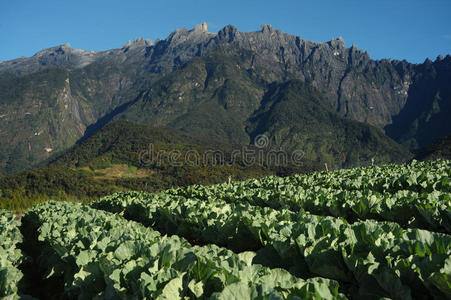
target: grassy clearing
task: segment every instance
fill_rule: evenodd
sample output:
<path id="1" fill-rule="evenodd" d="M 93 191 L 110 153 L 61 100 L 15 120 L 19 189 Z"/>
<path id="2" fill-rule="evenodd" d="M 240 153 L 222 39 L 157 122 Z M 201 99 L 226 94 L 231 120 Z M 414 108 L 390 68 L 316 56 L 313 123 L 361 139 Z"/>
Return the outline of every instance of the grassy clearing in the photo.
<path id="1" fill-rule="evenodd" d="M 125 178 L 143 178 L 154 175 L 157 171 L 146 169 L 139 169 L 135 166 L 131 166 L 124 164 L 111 164 L 111 166 L 104 168 L 92 170 L 88 167 L 79 168 L 82 170 L 93 172 L 95 179 L 99 179 L 110 180 Z"/>

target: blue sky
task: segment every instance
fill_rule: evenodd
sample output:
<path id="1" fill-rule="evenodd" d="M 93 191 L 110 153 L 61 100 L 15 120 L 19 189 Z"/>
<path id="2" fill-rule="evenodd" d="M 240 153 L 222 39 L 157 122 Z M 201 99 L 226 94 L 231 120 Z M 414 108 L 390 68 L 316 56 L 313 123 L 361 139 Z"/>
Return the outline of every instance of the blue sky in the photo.
<path id="1" fill-rule="evenodd" d="M 154 41 L 158 38 L 164 39 L 171 32 L 177 28 L 191 28 L 204 21 L 208 23 L 209 31 L 217 31 L 228 24 L 234 25 L 241 31 L 254 31 L 260 29 L 260 24 L 270 24 L 277 29 L 309 40 L 327 41 L 334 37 L 342 36 L 349 47 L 353 43 L 358 47 L 369 52 L 370 56 L 375 59 L 387 58 L 406 59 L 411 62 L 422 62 L 428 57 L 434 60 L 439 55 L 451 54 L 451 0 L 383 0 L 371 1 L 363 0 L 269 1 L 234 1 L 198 0 L 182 1 L 168 0 L 126 1 L 82 0 L 64 1 L 44 0 L 38 1 L 28 0 L 2 1 L 0 3 L 0 60 L 7 60 L 22 56 L 31 56 L 39 50 L 69 42 L 73 48 L 89 50 L 103 50 L 120 47 L 128 41 L 138 37 L 148 38 Z"/>

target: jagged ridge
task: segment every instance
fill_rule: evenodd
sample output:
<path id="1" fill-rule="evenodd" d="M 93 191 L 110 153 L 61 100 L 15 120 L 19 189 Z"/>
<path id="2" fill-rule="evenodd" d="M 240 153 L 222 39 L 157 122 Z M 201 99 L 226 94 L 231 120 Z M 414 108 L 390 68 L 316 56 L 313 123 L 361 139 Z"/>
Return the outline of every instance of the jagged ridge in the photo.
<path id="1" fill-rule="evenodd" d="M 446 88 L 449 71 L 437 72 L 439 68 L 444 69 L 451 64 L 450 56 L 420 65 L 411 64 L 405 61 L 371 60 L 368 54 L 354 46 L 346 48 L 343 40 L 339 38 L 323 43 L 307 41 L 274 29 L 269 25 L 263 25 L 259 32 L 240 32 L 230 24 L 216 33 L 208 32 L 207 25 L 201 24 L 192 30 L 180 29 L 172 33 L 164 40 L 151 41 L 138 39 L 117 49 L 95 52 L 72 49 L 67 45 L 46 49 L 29 58 L 24 58 L 0 63 L 0 139 L 11 141 L 2 152 L 0 159 L 1 169 L 18 170 L 46 158 L 45 149 L 66 149 L 82 136 L 80 132 L 119 106 L 131 101 L 147 90 L 164 75 L 180 68 L 193 59 L 221 49 L 227 53 L 239 49 L 251 53 L 251 62 L 244 71 L 261 81 L 263 85 L 293 79 L 300 79 L 319 89 L 337 112 L 342 116 L 383 128 L 391 124 L 397 129 L 396 135 L 387 130 L 392 137 L 414 150 L 444 133 L 430 129 L 437 126 L 426 126 L 427 130 L 418 137 L 415 120 L 419 118 L 425 123 L 437 124 L 435 113 L 421 117 L 422 111 L 404 109 L 420 101 L 427 107 L 434 107 L 433 111 L 438 111 L 434 95 L 439 93 L 441 101 L 438 106 L 442 115 L 447 115 L 450 91 Z M 61 112 L 56 119 L 42 120 L 33 116 L 45 113 L 39 109 L 47 101 L 54 101 L 62 91 L 73 100 L 75 111 L 69 109 L 64 121 L 70 119 L 68 130 L 75 133 L 65 139 L 55 133 L 52 123 L 58 124 L 66 108 L 60 106 Z M 70 83 L 70 90 L 54 90 L 38 99 L 31 97 L 34 87 L 28 84 L 38 73 L 55 67 L 60 68 Z M 11 90 L 10 81 L 18 76 L 28 94 L 18 97 L 12 97 L 7 92 Z M 7 129 L 12 127 L 27 128 L 20 133 L 20 140 L 13 140 L 13 133 Z M 34 110 L 28 115 L 19 113 L 24 109 L 16 105 L 21 101 Z M 47 143 L 37 142 L 34 133 L 42 131 L 46 136 Z M 437 85 L 424 85 L 424 79 L 432 74 Z M 403 117 L 401 122 L 395 117 L 407 113 L 409 117 Z M 427 98 L 418 98 L 419 88 Z M 19 164 L 16 159 L 18 152 L 23 158 Z M 262 73 L 262 69 L 270 69 L 271 72 Z M 444 132 L 450 127 L 443 127 Z"/>

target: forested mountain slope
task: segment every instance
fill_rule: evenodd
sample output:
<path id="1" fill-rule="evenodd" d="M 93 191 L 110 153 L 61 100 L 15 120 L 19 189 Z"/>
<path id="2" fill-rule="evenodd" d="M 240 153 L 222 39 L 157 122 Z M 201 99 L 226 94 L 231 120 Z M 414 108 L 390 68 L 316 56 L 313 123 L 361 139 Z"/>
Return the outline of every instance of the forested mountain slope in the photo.
<path id="1" fill-rule="evenodd" d="M 449 113 L 450 90 L 449 83 L 451 55 L 417 65 L 405 61 L 371 60 L 369 54 L 353 46 L 347 49 L 342 38 L 324 42 L 313 42 L 276 30 L 269 25 L 262 25 L 261 31 L 241 32 L 229 25 L 215 33 L 208 32 L 206 24 L 200 24 L 192 30 L 178 29 L 164 39 L 154 43 L 149 40 L 140 39 L 127 43 L 121 48 L 98 52 L 73 49 L 67 44 L 43 50 L 32 57 L 0 62 L 0 172 L 6 174 L 29 168 L 46 159 L 52 154 L 69 148 L 87 133 L 93 133 L 118 115 L 131 115 L 127 111 L 136 102 L 153 95 L 151 90 L 159 89 L 163 80 L 181 80 L 180 85 L 186 84 L 180 76 L 194 77 L 213 76 L 217 82 L 204 77 L 204 82 L 197 82 L 205 91 L 193 86 L 193 93 L 180 96 L 183 103 L 174 112 L 159 109 L 160 116 L 148 116 L 161 120 L 169 120 L 198 100 L 195 96 L 205 99 L 211 96 L 212 88 L 216 91 L 215 97 L 234 112 L 224 114 L 207 105 L 189 118 L 206 119 L 194 127 L 186 128 L 186 117 L 170 121 L 186 132 L 207 127 L 223 128 L 210 139 L 219 139 L 218 134 L 227 141 L 248 142 L 248 133 L 235 136 L 236 130 L 228 128 L 243 123 L 245 114 L 250 115 L 259 111 L 261 102 L 271 86 L 296 79 L 311 85 L 324 95 L 327 102 L 342 117 L 386 129 L 388 135 L 413 151 L 450 132 L 445 116 Z M 204 73 L 182 74 L 187 65 L 199 64 L 196 60 L 218 58 L 221 52 L 225 56 L 204 69 Z M 222 63 L 231 56 L 239 56 L 238 60 Z M 205 112 L 215 115 L 213 124 Z M 226 71 L 224 82 L 217 76 Z M 299 144 L 298 149 L 304 151 L 307 145 Z M 172 100 L 162 98 L 168 107 Z"/>

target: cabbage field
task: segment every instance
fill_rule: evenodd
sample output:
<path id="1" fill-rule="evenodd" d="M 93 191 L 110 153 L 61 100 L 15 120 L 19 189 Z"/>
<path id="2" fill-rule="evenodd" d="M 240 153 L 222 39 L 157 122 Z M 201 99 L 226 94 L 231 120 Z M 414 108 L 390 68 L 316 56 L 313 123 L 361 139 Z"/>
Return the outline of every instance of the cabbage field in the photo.
<path id="1" fill-rule="evenodd" d="M 303 174 L 282 178 L 276 176 L 209 186 L 192 186 L 167 190 L 159 193 L 125 192 L 104 197 L 87 206 L 74 203 L 50 201 L 34 206 L 19 221 L 8 211 L 0 211 L 0 297 L 15 299 L 22 297 L 46 299 L 350 299 L 451 299 L 451 161 L 438 160 L 427 162 L 413 162 L 406 165 L 392 165 Z"/>

